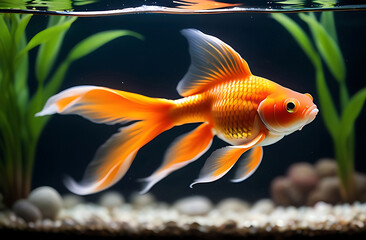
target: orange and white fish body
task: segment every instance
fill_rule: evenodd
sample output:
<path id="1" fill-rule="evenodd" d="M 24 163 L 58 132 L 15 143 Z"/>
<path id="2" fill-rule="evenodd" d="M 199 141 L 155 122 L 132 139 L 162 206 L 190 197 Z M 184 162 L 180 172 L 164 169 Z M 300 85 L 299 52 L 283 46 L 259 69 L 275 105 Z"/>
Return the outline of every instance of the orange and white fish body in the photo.
<path id="1" fill-rule="evenodd" d="M 269 80 L 252 75 L 246 62 L 229 46 L 220 40 L 194 29 L 186 29 L 181 32 L 188 39 L 191 57 L 191 65 L 187 73 L 179 83 L 177 89 L 183 98 L 175 100 L 148 97 L 133 93 L 95 86 L 78 86 L 63 91 L 49 99 L 44 108 L 37 116 L 49 115 L 54 113 L 67 114 L 78 114 L 94 122 L 110 124 L 138 121 L 121 129 L 99 148 L 94 159 L 87 168 L 83 180 L 79 183 L 68 177 L 64 183 L 75 194 L 89 194 L 106 189 L 121 179 L 129 168 L 139 149 L 161 133 L 175 126 L 191 123 L 201 123 L 196 129 L 176 139 L 167 150 L 162 165 L 149 177 L 144 179 L 146 184 L 141 192 L 145 193 L 155 184 L 172 172 L 196 160 L 209 149 L 215 135 L 232 145 L 214 151 L 207 160 L 198 178 L 192 184 L 215 181 L 223 176 L 238 162 L 238 167 L 232 182 L 240 182 L 252 175 L 259 165 L 263 156 L 262 146 L 270 145 L 314 120 L 318 110 L 310 94 L 302 94 L 281 86 Z M 250 150 L 249 154 L 241 155 Z"/>

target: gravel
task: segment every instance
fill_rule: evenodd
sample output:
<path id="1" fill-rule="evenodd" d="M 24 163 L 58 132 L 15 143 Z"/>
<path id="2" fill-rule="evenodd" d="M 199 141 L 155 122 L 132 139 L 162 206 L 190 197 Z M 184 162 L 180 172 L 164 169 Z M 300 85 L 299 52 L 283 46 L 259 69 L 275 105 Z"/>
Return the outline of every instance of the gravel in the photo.
<path id="1" fill-rule="evenodd" d="M 213 238 L 220 236 L 251 236 L 275 234 L 280 235 L 304 235 L 313 236 L 319 234 L 334 233 L 344 233 L 348 235 L 354 233 L 361 233 L 366 234 L 366 203 L 356 202 L 352 204 L 332 205 L 322 202 L 318 202 L 312 207 L 275 207 L 272 201 L 268 199 L 263 199 L 249 207 L 243 208 L 239 212 L 236 208 L 223 210 L 217 206 L 212 205 L 206 213 L 199 215 L 190 215 L 180 212 L 175 205 L 161 204 L 156 202 L 152 205 L 147 205 L 143 208 L 137 208 L 132 204 L 126 203 L 112 209 L 92 203 L 81 203 L 72 208 L 63 208 L 57 218 L 53 221 L 48 219 L 31 222 L 27 222 L 8 209 L 0 211 L 0 231 L 12 229 L 16 231 L 36 231 L 45 233 L 89 234 L 95 236 L 143 236 L 147 237 L 174 236 L 188 237 L 193 236 Z M 239 205 L 238 200 L 230 200 Z M 244 201 L 241 206 L 249 206 Z"/>

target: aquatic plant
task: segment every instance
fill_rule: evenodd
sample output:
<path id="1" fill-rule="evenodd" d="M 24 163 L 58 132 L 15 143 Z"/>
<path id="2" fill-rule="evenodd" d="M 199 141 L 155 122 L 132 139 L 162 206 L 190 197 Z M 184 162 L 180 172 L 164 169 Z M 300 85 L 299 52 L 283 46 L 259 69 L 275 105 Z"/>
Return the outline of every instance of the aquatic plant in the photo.
<path id="1" fill-rule="evenodd" d="M 361 89 L 350 98 L 346 83 L 346 66 L 338 42 L 335 24 L 334 17 L 332 12 L 323 12 L 319 22 L 313 13 L 306 14 L 301 12 L 298 17 L 305 22 L 310 30 L 313 42 L 307 34 L 294 20 L 283 14 L 272 14 L 272 17 L 280 23 L 293 37 L 300 46 L 315 68 L 315 80 L 322 118 L 327 129 L 333 140 L 334 152 L 338 168 L 338 175 L 340 179 L 342 196 L 345 201 L 354 201 L 354 174 L 355 122 L 362 109 L 364 103 L 366 99 L 366 88 Z M 339 90 L 339 106 L 337 111 L 336 104 L 326 82 L 323 67 L 323 63 L 329 70 L 329 71 L 338 84 Z"/>
<path id="2" fill-rule="evenodd" d="M 38 139 L 49 117 L 35 117 L 35 113 L 40 111 L 48 98 L 58 91 L 70 65 L 75 61 L 87 55 L 112 40 L 124 36 L 132 36 L 142 40 L 142 36 L 134 32 L 126 30 L 114 30 L 97 33 L 83 40 L 73 47 L 65 59 L 58 64 L 56 60 L 59 54 L 65 35 L 76 19 L 75 17 L 53 16 L 49 17 L 48 27 L 36 34 L 27 42 L 26 29 L 32 15 L 1 14 L 0 19 L 0 128 L 0 192 L 4 196 L 4 201 L 8 206 L 16 200 L 27 196 L 30 190 L 33 165 Z M 34 71 L 37 82 L 36 90 L 32 92 L 29 87 L 30 77 L 28 52 L 39 46 L 36 58 Z"/>

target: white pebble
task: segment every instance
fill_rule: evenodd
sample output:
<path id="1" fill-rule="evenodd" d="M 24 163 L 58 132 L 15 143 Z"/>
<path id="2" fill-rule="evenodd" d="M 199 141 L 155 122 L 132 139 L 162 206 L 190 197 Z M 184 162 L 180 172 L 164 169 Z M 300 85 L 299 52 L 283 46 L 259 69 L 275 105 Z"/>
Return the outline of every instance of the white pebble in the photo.
<path id="1" fill-rule="evenodd" d="M 192 196 L 194 197 L 189 197 L 178 200 L 173 206 L 173 207 L 177 209 L 180 213 L 193 216 L 199 215 L 203 215 L 208 214 L 208 212 L 212 209 L 212 205 L 211 201 L 207 198 L 202 196 Z"/>
<path id="2" fill-rule="evenodd" d="M 253 212 L 257 212 L 265 214 L 267 214 L 271 213 L 274 209 L 275 206 L 274 205 L 273 201 L 269 199 L 264 199 L 260 200 L 254 204 L 251 210 Z"/>
<path id="3" fill-rule="evenodd" d="M 123 205 L 125 201 L 123 196 L 118 192 L 114 191 L 110 191 L 105 193 L 100 197 L 99 202 L 100 205 L 105 207 L 109 209 L 111 209 L 119 207 Z"/>
<path id="4" fill-rule="evenodd" d="M 62 207 L 62 199 L 58 192 L 54 189 L 50 187 L 46 186 L 42 187 L 40 187 L 33 190 L 28 197 L 28 200 L 33 204 L 38 207 L 42 214 L 43 218 L 53 219 L 52 220 L 56 219 Z"/>

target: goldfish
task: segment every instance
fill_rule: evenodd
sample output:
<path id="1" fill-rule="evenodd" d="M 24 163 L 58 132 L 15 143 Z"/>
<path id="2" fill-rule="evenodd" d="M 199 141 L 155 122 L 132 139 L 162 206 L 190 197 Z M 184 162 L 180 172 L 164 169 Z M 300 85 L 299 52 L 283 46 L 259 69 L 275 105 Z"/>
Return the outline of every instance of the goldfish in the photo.
<path id="1" fill-rule="evenodd" d="M 36 116 L 55 114 L 77 114 L 95 123 L 114 124 L 130 124 L 121 128 L 97 150 L 94 158 L 88 166 L 81 181 L 77 182 L 69 176 L 65 180 L 65 185 L 72 192 L 82 195 L 98 192 L 110 187 L 123 177 L 132 163 L 139 149 L 163 132 L 180 125 L 191 123 L 200 123 L 195 129 L 175 139 L 167 149 L 161 166 L 150 176 L 144 179 L 144 186 L 141 193 L 146 193 L 158 182 L 173 172 L 200 158 L 210 147 L 215 136 L 228 143 L 228 146 L 215 150 L 207 159 L 198 177 L 190 186 L 200 183 L 212 182 L 221 178 L 237 163 L 237 168 L 232 182 L 242 182 L 253 174 L 261 163 L 263 155 L 263 147 L 277 142 L 287 135 L 301 129 L 314 120 L 318 112 L 318 108 L 313 102 L 313 97 L 308 93 L 303 94 L 282 86 L 272 81 L 252 74 L 246 61 L 231 47 L 216 37 L 205 34 L 195 29 L 185 29 L 180 32 L 188 40 L 191 62 L 188 71 L 178 84 L 177 91 L 183 97 L 175 100 L 149 97 L 134 93 L 97 86 L 77 86 L 64 90 L 48 99 L 44 107 Z"/>

